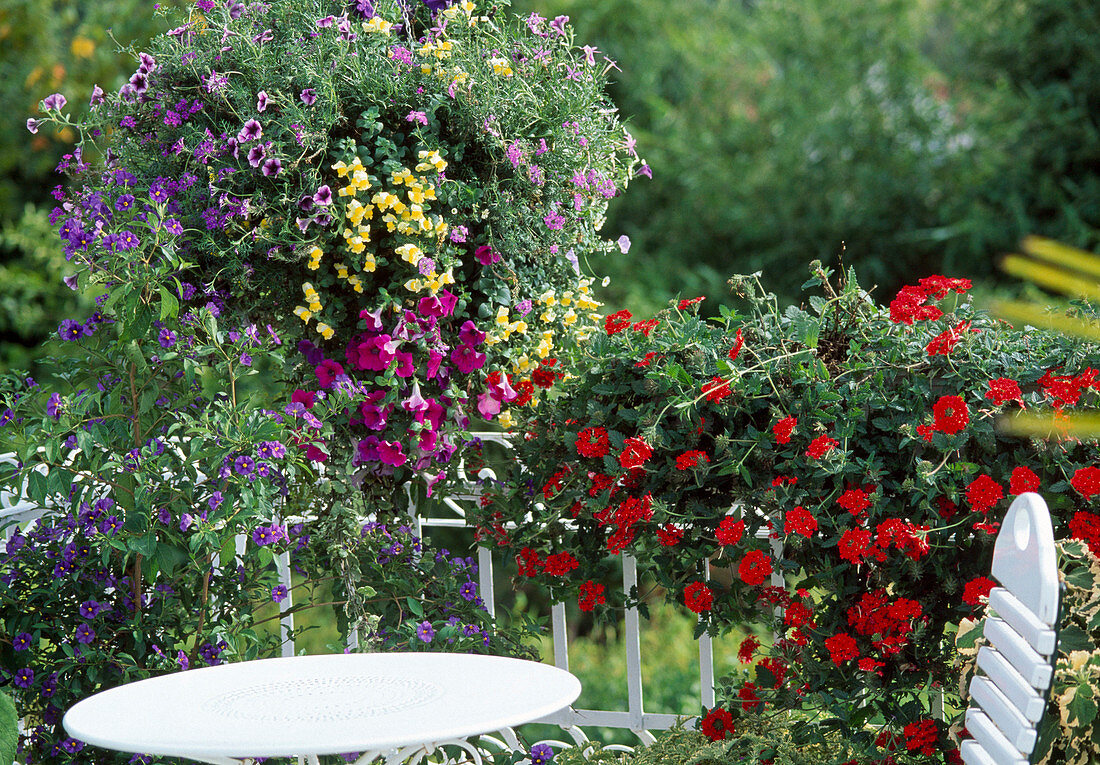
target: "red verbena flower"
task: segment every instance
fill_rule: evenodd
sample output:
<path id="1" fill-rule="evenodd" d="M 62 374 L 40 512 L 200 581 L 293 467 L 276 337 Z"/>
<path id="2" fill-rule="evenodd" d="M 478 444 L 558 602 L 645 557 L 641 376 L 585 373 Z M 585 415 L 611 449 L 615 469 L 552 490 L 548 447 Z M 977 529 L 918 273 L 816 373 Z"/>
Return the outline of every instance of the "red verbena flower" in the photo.
<path id="1" fill-rule="evenodd" d="M 725 380 L 715 375 L 709 382 L 703 384 L 701 391 L 706 397 L 707 401 L 717 402 L 733 393 L 730 388 L 730 380 Z"/>
<path id="2" fill-rule="evenodd" d="M 929 527 L 925 525 L 915 525 L 910 522 L 895 518 L 888 518 L 878 525 L 876 529 L 876 545 L 884 549 L 888 548 L 892 545 L 912 560 L 918 560 L 930 551 L 930 547 L 925 537 Z"/>
<path id="3" fill-rule="evenodd" d="M 735 341 L 728 353 L 728 357 L 731 361 L 736 360 L 743 346 L 744 341 L 743 337 L 742 330 L 738 329 L 735 336 Z"/>
<path id="4" fill-rule="evenodd" d="M 796 628 L 813 624 L 811 609 L 803 603 L 795 601 L 787 605 L 784 611 L 784 624 L 790 627 Z"/>
<path id="5" fill-rule="evenodd" d="M 797 419 L 793 416 L 787 416 L 774 424 L 772 429 L 778 444 L 787 444 L 791 439 L 792 432 L 797 424 Z"/>
<path id="6" fill-rule="evenodd" d="M 646 337 L 649 337 L 651 331 L 658 325 L 659 321 L 656 318 L 644 321 L 640 321 L 633 324 L 633 330 L 640 332 Z"/>
<path id="7" fill-rule="evenodd" d="M 684 593 L 684 601 L 687 608 L 697 614 L 711 609 L 713 604 L 713 595 L 710 589 L 702 582 L 694 582 L 686 587 Z"/>
<path id="8" fill-rule="evenodd" d="M 743 520 L 735 520 L 730 516 L 726 516 L 721 521 L 715 532 L 718 542 L 723 545 L 734 545 L 738 543 L 743 536 L 745 525 Z"/>
<path id="9" fill-rule="evenodd" d="M 676 468 L 681 471 L 696 467 L 700 458 L 705 462 L 709 464 L 709 458 L 704 451 L 694 450 L 688 450 L 676 457 Z"/>
<path id="10" fill-rule="evenodd" d="M 758 666 L 758 674 L 757 679 L 763 682 L 759 674 L 759 670 L 762 669 L 771 674 L 774 679 L 771 687 L 778 690 L 782 685 L 787 673 L 788 665 L 781 659 L 773 657 L 768 657 L 761 660 Z"/>
<path id="11" fill-rule="evenodd" d="M 1085 542 L 1092 553 L 1100 556 L 1100 516 L 1084 510 L 1076 512 L 1069 522 L 1069 528 L 1071 537 Z"/>
<path id="12" fill-rule="evenodd" d="M 653 452 L 652 448 L 640 438 L 635 437 L 625 439 L 624 444 L 624 448 L 620 455 L 620 463 L 623 468 L 628 469 L 639 468 L 651 457 Z"/>
<path id="13" fill-rule="evenodd" d="M 864 557 L 875 550 L 872 538 L 872 534 L 868 529 L 854 528 L 844 532 L 838 544 L 838 553 L 842 560 L 846 560 L 855 565 L 862 563 Z"/>
<path id="14" fill-rule="evenodd" d="M 963 321 L 948 329 L 936 336 L 926 347 L 926 351 L 929 356 L 940 355 L 949 355 L 952 350 L 963 338 L 970 327 L 970 321 Z"/>
<path id="15" fill-rule="evenodd" d="M 605 318 L 605 329 L 608 335 L 613 335 L 623 331 L 631 326 L 632 313 L 625 309 L 610 315 Z"/>
<path id="16" fill-rule="evenodd" d="M 998 502 L 1003 498 L 1004 492 L 1001 485 L 988 476 L 983 474 L 970 483 L 966 491 L 966 499 L 974 511 L 986 514 Z"/>
<path id="17" fill-rule="evenodd" d="M 564 551 L 564 552 L 548 555 L 542 565 L 544 573 L 551 576 L 564 576 L 575 569 L 579 567 L 579 563 L 571 553 Z"/>
<path id="18" fill-rule="evenodd" d="M 959 396 L 950 395 L 948 396 L 941 396 L 933 406 L 933 428 L 949 435 L 954 435 L 964 429 L 969 422 L 969 413 L 966 401 Z"/>
<path id="19" fill-rule="evenodd" d="M 858 648 L 855 639 L 847 633 L 842 632 L 825 639 L 824 643 L 826 648 L 830 652 L 830 657 L 834 664 L 839 667 L 842 664 L 855 658 L 858 656 Z"/>
<path id="20" fill-rule="evenodd" d="M 1073 476 L 1070 480 L 1070 485 L 1087 500 L 1090 500 L 1093 495 L 1100 493 L 1100 468 L 1093 466 L 1088 466 L 1076 470 Z"/>
<path id="21" fill-rule="evenodd" d="M 885 666 L 885 662 L 879 661 L 869 657 L 858 659 L 857 666 L 861 671 L 874 671 L 881 675 L 882 673 L 878 671 L 880 668 Z"/>
<path id="22" fill-rule="evenodd" d="M 604 585 L 595 583 L 589 580 L 580 585 L 578 600 L 578 605 L 581 611 L 588 612 L 592 611 L 597 604 L 603 604 L 607 601 L 604 592 Z"/>
<path id="23" fill-rule="evenodd" d="M 683 310 L 693 305 L 700 303 L 705 300 L 705 296 L 695 297 L 697 298 L 687 299 L 682 299 L 678 305 L 678 309 Z"/>
<path id="24" fill-rule="evenodd" d="M 523 547 L 516 559 L 519 572 L 520 575 L 531 577 L 537 576 L 544 563 L 544 562 L 536 551 L 528 547 Z"/>
<path id="25" fill-rule="evenodd" d="M 531 379 L 534 385 L 544 389 L 548 389 L 552 387 L 554 382 L 562 375 L 544 366 L 540 366 L 533 371 L 531 375 Z"/>
<path id="26" fill-rule="evenodd" d="M 651 351 L 646 353 L 643 359 L 639 361 L 634 364 L 635 367 L 642 367 L 649 366 L 652 360 L 657 356 L 657 352 Z"/>
<path id="27" fill-rule="evenodd" d="M 866 491 L 858 489 L 847 489 L 836 501 L 836 503 L 853 515 L 857 515 L 871 506 L 871 502 Z"/>
<path id="28" fill-rule="evenodd" d="M 973 607 L 978 607 L 983 599 L 987 599 L 991 590 L 996 584 L 994 581 L 984 576 L 979 576 L 969 581 L 964 587 L 962 598 L 963 602 Z"/>
<path id="29" fill-rule="evenodd" d="M 745 555 L 738 567 L 738 573 L 743 582 L 752 586 L 761 585 L 772 573 L 772 562 L 767 554 L 759 550 L 752 550 Z"/>
<path id="30" fill-rule="evenodd" d="M 742 709 L 746 711 L 751 711 L 762 705 L 762 702 L 756 692 L 758 688 L 755 683 L 748 682 L 738 691 L 738 696 L 742 701 Z"/>
<path id="31" fill-rule="evenodd" d="M 1003 377 L 992 379 L 988 383 L 989 389 L 984 396 L 998 406 L 1010 401 L 1016 400 L 1023 406 L 1022 394 L 1018 382 L 1009 378 Z"/>
<path id="32" fill-rule="evenodd" d="M 948 291 L 953 291 L 961 295 L 972 288 L 971 280 L 963 278 L 946 277 L 938 275 L 933 275 L 919 280 L 919 286 L 932 300 L 941 300 L 946 296 Z"/>
<path id="33" fill-rule="evenodd" d="M 734 728 L 732 714 L 725 708 L 716 708 L 709 711 L 702 719 L 700 725 L 701 732 L 711 741 L 721 741 L 734 734 Z"/>
<path id="34" fill-rule="evenodd" d="M 823 434 L 812 440 L 805 453 L 806 456 L 812 459 L 818 459 L 824 456 L 839 444 L 839 441 L 831 438 L 826 434 Z"/>
<path id="35" fill-rule="evenodd" d="M 1010 479 L 1010 492 L 1013 496 L 1028 492 L 1033 492 L 1038 490 L 1041 482 L 1039 476 L 1029 468 L 1025 466 L 1019 466 L 1013 469 Z"/>
<path id="36" fill-rule="evenodd" d="M 919 751 L 922 755 L 931 756 L 937 753 L 937 733 L 935 721 L 929 719 L 908 724 L 903 729 L 903 733 L 907 737 L 906 746 L 907 750 L 911 752 Z"/>
<path id="37" fill-rule="evenodd" d="M 582 429 L 577 435 L 575 446 L 578 453 L 582 456 L 592 458 L 601 458 L 609 453 L 609 439 L 607 431 L 602 427 L 595 426 Z"/>
<path id="38" fill-rule="evenodd" d="M 810 512 L 801 506 L 796 506 L 785 514 L 784 521 L 784 533 L 788 535 L 793 534 L 798 534 L 810 538 L 818 529 L 818 522 Z"/>
<path id="39" fill-rule="evenodd" d="M 755 650 L 760 647 L 760 641 L 754 636 L 750 635 L 743 640 L 740 645 L 738 651 L 738 658 L 741 663 L 751 663 Z"/>
<path id="40" fill-rule="evenodd" d="M 672 547 L 677 545 L 682 539 L 685 531 L 674 524 L 669 523 L 657 528 L 656 533 L 659 543 L 663 546 Z"/>

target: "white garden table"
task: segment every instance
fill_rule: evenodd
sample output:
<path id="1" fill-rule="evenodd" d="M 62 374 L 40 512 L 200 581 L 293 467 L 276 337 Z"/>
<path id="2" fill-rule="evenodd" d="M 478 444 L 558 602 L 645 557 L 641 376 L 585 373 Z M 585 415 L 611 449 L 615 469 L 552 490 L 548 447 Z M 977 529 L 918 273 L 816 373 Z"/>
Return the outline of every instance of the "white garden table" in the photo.
<path id="1" fill-rule="evenodd" d="M 180 672 L 139 681 L 101 692 L 74 705 L 64 717 L 63 726 L 72 737 L 93 745 L 129 752 L 181 757 L 215 765 L 239 765 L 241 760 L 254 757 L 304 757 L 317 764 L 319 755 L 363 752 L 356 765 L 382 759 L 387 765 L 421 758 L 443 745 L 459 746 L 480 764 L 480 753 L 463 738 L 504 729 L 547 716 L 571 704 L 580 693 L 580 682 L 568 672 L 548 665 L 505 657 L 436 653 L 376 653 L 292 657 L 240 662 Z"/>

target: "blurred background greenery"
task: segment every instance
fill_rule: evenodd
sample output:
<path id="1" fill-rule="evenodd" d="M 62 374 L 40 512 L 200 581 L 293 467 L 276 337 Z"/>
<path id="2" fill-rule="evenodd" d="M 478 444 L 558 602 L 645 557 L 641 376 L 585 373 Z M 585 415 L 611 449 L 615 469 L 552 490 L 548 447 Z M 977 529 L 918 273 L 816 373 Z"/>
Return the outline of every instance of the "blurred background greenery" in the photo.
<path id="1" fill-rule="evenodd" d="M 1100 5 L 1090 0 L 679 0 L 513 0 L 515 13 L 571 16 L 578 41 L 593 44 L 618 67 L 612 92 L 654 173 L 614 203 L 604 231 L 613 239 L 626 232 L 635 243 L 629 257 L 607 257 L 591 264 L 613 280 L 605 295 L 610 306 L 647 316 L 676 294 L 707 294 L 711 311 L 723 299 L 728 275 L 764 269 L 766 285 L 794 300 L 810 259 L 849 264 L 886 301 L 901 284 L 936 271 L 996 284 L 998 257 L 1030 232 L 1086 249 L 1097 249 L 1100 202 Z M 116 41 L 141 47 L 151 34 L 162 32 L 147 0 L 0 0 L 0 370 L 32 366 L 37 348 L 66 316 L 86 310 L 60 281 L 66 267 L 47 222 L 56 161 L 71 145 L 73 134 L 45 129 L 32 137 L 24 125 L 42 97 L 61 90 L 77 112 L 84 108 L 93 84 L 117 88 L 135 67 Z M 159 5 L 187 5 L 186 0 L 165 0 Z"/>

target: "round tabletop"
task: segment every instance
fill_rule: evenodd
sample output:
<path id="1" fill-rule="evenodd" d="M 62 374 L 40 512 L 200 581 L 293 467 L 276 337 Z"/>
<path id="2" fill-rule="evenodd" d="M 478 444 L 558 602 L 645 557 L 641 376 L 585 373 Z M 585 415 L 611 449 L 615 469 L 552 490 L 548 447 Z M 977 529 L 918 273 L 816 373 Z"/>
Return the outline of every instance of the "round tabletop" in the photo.
<path id="1" fill-rule="evenodd" d="M 385 750 L 472 736 L 535 720 L 568 706 L 580 695 L 580 682 L 568 672 L 537 662 L 494 656 L 436 653 L 377 653 L 289 657 L 233 663 L 164 675 L 110 689 L 79 702 L 68 711 L 62 724 L 70 735 L 89 744 L 125 751 L 167 756 L 269 757 Z"/>

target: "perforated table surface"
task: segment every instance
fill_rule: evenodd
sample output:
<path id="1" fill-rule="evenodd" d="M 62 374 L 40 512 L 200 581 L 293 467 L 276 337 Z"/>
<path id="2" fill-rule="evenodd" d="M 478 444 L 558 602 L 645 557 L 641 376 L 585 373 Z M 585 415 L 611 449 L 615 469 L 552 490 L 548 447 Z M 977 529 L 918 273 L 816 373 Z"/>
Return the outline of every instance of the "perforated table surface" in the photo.
<path id="1" fill-rule="evenodd" d="M 305 756 L 365 751 L 361 763 L 388 755 L 387 763 L 424 748 L 533 721 L 567 707 L 580 693 L 580 681 L 565 671 L 540 663 L 502 657 L 437 653 L 376 653 L 292 657 L 251 661 L 190 670 L 143 680 L 99 693 L 74 705 L 64 717 L 63 726 L 72 737 L 93 745 L 130 752 L 179 757 L 225 765 L 246 757 Z"/>

